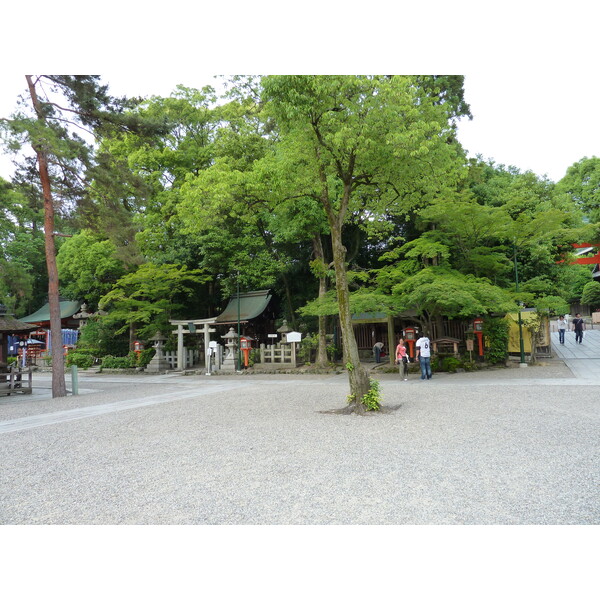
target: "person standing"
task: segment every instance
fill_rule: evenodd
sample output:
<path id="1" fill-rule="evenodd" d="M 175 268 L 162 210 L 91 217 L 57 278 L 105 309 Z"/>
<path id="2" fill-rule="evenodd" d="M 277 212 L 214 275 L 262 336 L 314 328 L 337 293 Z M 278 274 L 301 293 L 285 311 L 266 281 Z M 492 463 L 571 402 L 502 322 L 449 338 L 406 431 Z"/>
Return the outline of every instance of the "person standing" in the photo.
<path id="1" fill-rule="evenodd" d="M 564 345 L 565 341 L 565 332 L 568 327 L 568 323 L 564 315 L 560 315 L 558 319 L 557 324 L 559 336 L 559 343 Z"/>
<path id="2" fill-rule="evenodd" d="M 407 381 L 408 369 L 408 357 L 406 348 L 404 344 L 404 341 L 401 337 L 396 348 L 396 362 L 400 367 L 400 371 L 403 375 L 404 381 Z"/>
<path id="3" fill-rule="evenodd" d="M 373 347 L 373 351 L 375 358 L 375 362 L 377 363 L 381 363 L 381 353 L 384 346 L 385 345 L 381 342 L 376 342 Z"/>
<path id="4" fill-rule="evenodd" d="M 582 343 L 584 326 L 584 322 L 581 317 L 580 313 L 576 313 L 575 317 L 572 322 L 573 326 L 573 330 L 575 331 L 575 342 Z"/>
<path id="5" fill-rule="evenodd" d="M 430 341 L 427 335 L 423 333 L 423 336 L 416 341 L 416 358 L 420 365 L 421 373 L 421 380 L 430 379 L 432 376 L 430 360 Z"/>

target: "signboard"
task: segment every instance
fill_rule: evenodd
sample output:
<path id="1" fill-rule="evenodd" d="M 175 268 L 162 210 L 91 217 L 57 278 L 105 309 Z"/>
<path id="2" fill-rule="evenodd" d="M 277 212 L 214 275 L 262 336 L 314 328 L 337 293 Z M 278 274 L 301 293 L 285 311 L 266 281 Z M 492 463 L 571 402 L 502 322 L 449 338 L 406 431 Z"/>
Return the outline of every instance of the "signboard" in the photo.
<path id="1" fill-rule="evenodd" d="M 286 338 L 288 343 L 295 342 L 300 342 L 301 340 L 301 334 L 302 333 L 293 331 L 288 333 L 287 334 Z"/>
<path id="2" fill-rule="evenodd" d="M 467 339 L 466 342 L 466 347 L 467 351 L 471 351 L 470 352 L 474 350 L 474 340 L 470 339 Z"/>
<path id="3" fill-rule="evenodd" d="M 270 338 L 277 338 L 278 336 L 278 334 L 274 333 L 276 334 L 268 334 L 266 335 Z"/>

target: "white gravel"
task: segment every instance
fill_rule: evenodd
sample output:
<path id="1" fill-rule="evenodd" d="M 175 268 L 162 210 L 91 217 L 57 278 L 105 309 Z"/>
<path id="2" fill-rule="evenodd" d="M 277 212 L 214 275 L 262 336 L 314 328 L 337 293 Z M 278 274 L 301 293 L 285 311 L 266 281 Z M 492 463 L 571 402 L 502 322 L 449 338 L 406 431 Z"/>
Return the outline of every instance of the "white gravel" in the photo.
<path id="1" fill-rule="evenodd" d="M 82 377 L 83 395 L 54 400 L 37 396 L 5 399 L 0 404 L 0 524 L 526 524 L 571 525 L 600 523 L 600 438 L 600 387 L 593 382 L 581 385 L 558 366 L 543 367 L 452 375 L 435 375 L 431 381 L 401 381 L 397 375 L 380 375 L 386 412 L 363 417 L 322 413 L 343 406 L 348 392 L 347 376 L 259 376 L 136 378 Z"/>

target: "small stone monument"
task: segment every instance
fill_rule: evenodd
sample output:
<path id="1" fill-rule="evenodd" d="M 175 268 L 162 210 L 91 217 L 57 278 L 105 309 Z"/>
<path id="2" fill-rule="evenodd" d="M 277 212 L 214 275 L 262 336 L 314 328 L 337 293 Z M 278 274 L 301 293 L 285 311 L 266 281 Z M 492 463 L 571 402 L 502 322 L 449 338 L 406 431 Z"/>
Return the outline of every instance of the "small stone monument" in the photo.
<path id="1" fill-rule="evenodd" d="M 154 342 L 155 354 L 145 369 L 146 372 L 153 373 L 161 373 L 166 371 L 169 369 L 169 365 L 163 353 L 163 345 L 166 340 L 158 331 L 149 341 Z"/>

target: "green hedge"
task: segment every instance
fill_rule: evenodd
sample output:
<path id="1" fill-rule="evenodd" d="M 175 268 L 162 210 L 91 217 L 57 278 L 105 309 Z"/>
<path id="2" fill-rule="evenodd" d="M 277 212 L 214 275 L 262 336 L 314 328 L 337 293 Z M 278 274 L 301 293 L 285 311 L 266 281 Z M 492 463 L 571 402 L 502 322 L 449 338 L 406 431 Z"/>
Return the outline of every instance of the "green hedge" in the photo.
<path id="1" fill-rule="evenodd" d="M 102 368 L 108 368 L 125 369 L 134 368 L 136 365 L 136 360 L 132 360 L 131 355 L 118 357 L 109 355 L 102 358 Z"/>
<path id="2" fill-rule="evenodd" d="M 66 362 L 66 366 L 69 367 L 74 365 L 82 369 L 86 369 L 92 366 L 94 362 L 94 356 L 88 353 L 75 351 L 67 353 Z"/>

